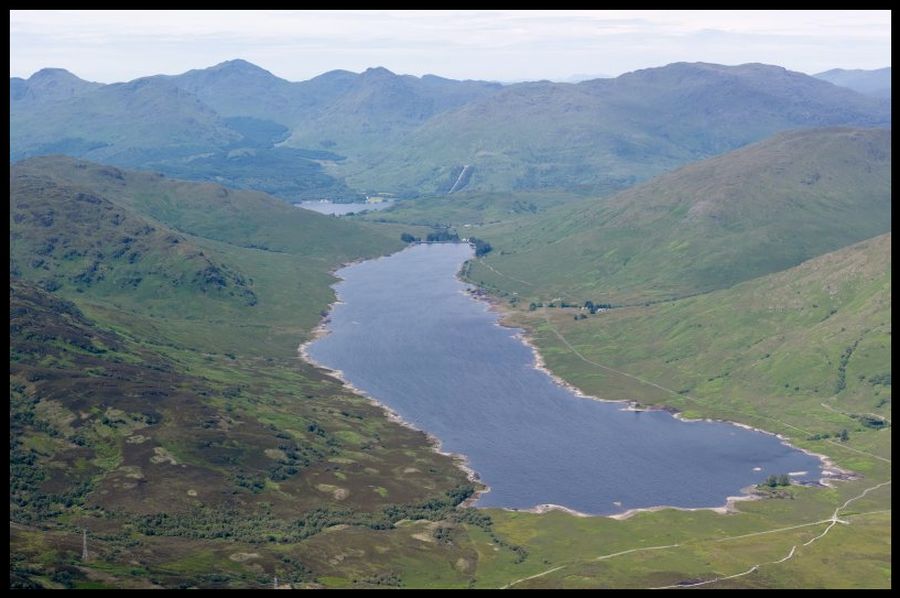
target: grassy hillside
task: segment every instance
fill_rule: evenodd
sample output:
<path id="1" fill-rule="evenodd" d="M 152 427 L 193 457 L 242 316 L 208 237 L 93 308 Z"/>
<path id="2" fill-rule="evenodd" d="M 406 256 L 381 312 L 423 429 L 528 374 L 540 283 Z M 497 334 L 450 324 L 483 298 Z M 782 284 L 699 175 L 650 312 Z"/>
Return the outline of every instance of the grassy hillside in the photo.
<path id="1" fill-rule="evenodd" d="M 30 103 L 11 103 L 10 122 L 11 158 L 16 159 L 30 155 L 69 151 L 68 146 L 85 148 L 79 152 L 95 158 L 126 157 L 130 153 L 152 149 L 158 152 L 177 152 L 184 156 L 202 152 L 237 141 L 241 136 L 229 129 L 216 113 L 194 96 L 167 82 L 150 77 L 129 82 L 101 86 L 68 98 L 62 98 L 36 106 Z"/>
<path id="2" fill-rule="evenodd" d="M 807 259 L 889 230 L 891 210 L 891 132 L 879 129 L 822 129 L 782 134 L 726 155 L 693 164 L 604 200 L 588 200 L 552 211 L 538 220 L 484 230 L 484 237 L 498 249 L 472 267 L 470 278 L 507 292 L 548 302 L 559 297 L 570 302 L 625 303 L 652 301 L 704 292 L 793 266 Z"/>
<path id="3" fill-rule="evenodd" d="M 11 173 L 11 271 L 48 289 L 79 293 L 87 300 L 103 298 L 98 309 L 135 310 L 172 324 L 173 332 L 193 338 L 192 346 L 200 347 L 206 336 L 188 332 L 191 320 L 198 319 L 208 324 L 232 321 L 234 326 L 216 326 L 217 336 L 211 343 L 227 341 L 232 349 L 246 343 L 270 343 L 282 355 L 292 355 L 301 337 L 316 324 L 331 295 L 327 271 L 337 264 L 401 246 L 399 239 L 387 239 L 383 233 L 289 206 L 261 193 L 229 190 L 220 186 L 171 181 L 157 174 L 132 172 L 68 158 L 54 157 L 29 160 L 13 166 Z M 247 330 L 263 334 L 244 339 Z"/>
<path id="4" fill-rule="evenodd" d="M 332 298 L 328 271 L 344 261 L 395 249 L 402 244 L 370 228 L 295 209 L 265 195 L 179 182 L 65 158 L 46 158 L 13 165 L 10 178 L 11 266 L 10 292 L 11 584 L 18 586 L 77 587 L 113 586 L 247 585 L 276 574 L 289 582 L 312 581 L 316 575 L 285 548 L 338 523 L 389 529 L 407 514 L 445 512 L 473 491 L 451 460 L 432 451 L 426 437 L 389 421 L 383 412 L 296 357 L 296 350 Z M 69 543 L 78 544 L 82 527 L 90 530 L 91 562 L 81 563 Z M 228 558 L 234 552 L 258 555 L 248 562 Z"/>
<path id="5" fill-rule="evenodd" d="M 819 433 L 836 432 L 828 426 L 842 425 L 874 437 L 860 422 L 838 415 L 828 407 L 855 413 L 871 412 L 890 421 L 891 233 L 886 234 L 810 260 L 790 269 L 699 296 L 653 305 L 614 309 L 574 321 L 572 309 L 543 308 L 521 315 L 537 327 L 539 344 L 548 346 L 544 353 L 553 370 L 607 399 L 642 398 L 649 404 L 676 404 L 682 409 L 722 418 L 742 416 L 765 428 L 768 415 L 777 413 L 782 421 Z M 588 360 L 633 373 L 676 391 L 674 395 L 626 378 L 583 361 L 574 351 Z M 629 383 L 621 387 L 607 382 L 608 376 Z"/>
<path id="6" fill-rule="evenodd" d="M 130 82 L 105 85 L 86 82 L 61 69 L 44 69 L 27 80 L 10 80 L 10 160 L 17 160 L 33 156 L 59 153 L 124 166 L 150 168 L 172 175 L 276 193 L 286 199 L 318 198 L 325 194 L 330 197 L 352 199 L 359 196 L 324 172 L 318 161 L 341 160 L 342 156 L 325 151 L 273 147 L 287 136 L 289 129 L 275 122 L 253 118 L 254 110 L 232 118 L 223 116 L 194 93 L 196 86 L 179 86 L 174 78 L 161 76 L 140 78 Z M 254 78 L 256 88 L 244 86 L 241 90 L 265 95 L 269 91 Z M 235 96 L 233 88 L 224 97 Z"/>

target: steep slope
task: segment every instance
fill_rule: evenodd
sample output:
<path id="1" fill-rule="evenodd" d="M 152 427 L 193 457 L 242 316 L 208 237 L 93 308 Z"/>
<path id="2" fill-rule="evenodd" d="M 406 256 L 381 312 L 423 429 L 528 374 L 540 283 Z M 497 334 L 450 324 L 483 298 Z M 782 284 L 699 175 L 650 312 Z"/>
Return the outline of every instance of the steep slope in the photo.
<path id="1" fill-rule="evenodd" d="M 787 268 L 817 255 L 890 230 L 891 200 L 891 132 L 883 129 L 822 129 L 782 134 L 728 154 L 687 166 L 604 200 L 589 200 L 550 212 L 526 226 L 484 231 L 483 235 L 497 250 L 474 265 L 471 276 L 504 290 L 547 300 L 557 297 L 582 303 L 589 299 L 602 303 L 641 302 L 703 292 Z"/>
<path id="2" fill-rule="evenodd" d="M 261 319 L 254 324 L 244 316 L 242 325 L 254 326 L 283 317 L 295 302 L 309 303 L 294 315 L 311 328 L 319 318 L 315 303 L 328 301 L 327 278 L 315 270 L 401 245 L 378 231 L 289 206 L 259 192 L 235 191 L 216 185 L 173 181 L 154 173 L 133 172 L 60 156 L 30 159 L 13 165 L 10 178 L 11 270 L 48 288 L 107 297 L 125 309 L 135 309 L 147 302 L 157 304 L 160 316 L 175 315 L 179 318 L 203 315 L 210 320 L 235 314 L 249 304 Z M 259 285 L 272 285 L 269 291 L 281 296 L 284 290 L 277 290 L 277 277 L 293 275 L 318 281 L 287 304 L 266 301 L 256 305 Z M 291 354 L 297 343 L 287 340 L 280 350 Z M 255 268 L 270 257 L 268 268 L 256 273 Z"/>
<path id="3" fill-rule="evenodd" d="M 879 69 L 872 70 L 852 69 L 834 69 L 816 74 L 813 77 L 827 81 L 836 85 L 848 88 L 863 94 L 875 97 L 886 98 L 891 98 L 891 66 Z"/>
<path id="4" fill-rule="evenodd" d="M 518 316 L 535 327 L 538 340 L 553 370 L 588 391 L 610 399 L 632 398 L 648 404 L 665 404 L 714 417 L 723 417 L 796 435 L 785 423 L 822 435 L 835 436 L 843 427 L 875 443 L 891 416 L 891 232 L 814 258 L 798 266 L 704 295 L 655 305 L 615 309 L 575 321 L 570 310 L 544 309 Z M 615 371 L 635 374 L 670 391 L 618 375 Z M 889 451 L 890 441 L 876 443 L 878 455 Z M 585 359 L 565 348 L 555 330 Z M 605 371 L 590 361 L 614 368 Z"/>
<path id="5" fill-rule="evenodd" d="M 563 186 L 567 187 L 588 186 L 597 189 L 620 188 L 691 161 L 725 152 L 785 129 L 845 124 L 868 126 L 890 123 L 890 102 L 866 97 L 808 76 L 774 66 L 751 64 L 732 67 L 701 63 L 677 63 L 663 67 L 636 71 L 616 78 L 588 81 L 575 85 L 544 82 L 513 85 L 489 97 L 467 103 L 460 108 L 432 118 L 367 171 L 350 173 L 350 181 L 358 186 L 380 187 L 401 180 L 413 187 L 440 189 L 453 169 L 467 164 L 474 168 L 469 188 L 495 190 Z"/>
<path id="6" fill-rule="evenodd" d="M 185 296 L 199 296 L 199 301 L 189 305 L 201 312 L 213 308 L 206 303 L 219 301 L 253 304 L 256 298 L 246 278 L 206 253 L 183 235 L 105 198 L 106 190 L 98 193 L 87 184 L 78 185 L 58 174 L 60 164 L 76 165 L 71 159 L 48 160 L 34 159 L 12 169 L 10 180 L 10 269 L 13 274 L 34 281 L 47 290 L 84 291 L 88 289 L 96 296 L 132 298 L 136 296 L 148 298 L 167 297 L 179 304 Z M 125 182 L 120 171 L 107 167 L 97 167 L 99 176 L 110 177 Z"/>
<path id="7" fill-rule="evenodd" d="M 42 178 L 66 184 L 85 187 L 103 196 L 114 197 L 117 204 L 182 232 L 239 246 L 302 255 L 325 257 L 338 262 L 356 258 L 382 243 L 382 237 L 375 230 L 293 207 L 260 192 L 229 189 L 217 184 L 203 184 L 169 179 L 156 173 L 125 170 L 61 156 L 49 156 L 21 162 L 13 166 L 14 180 L 27 177 Z"/>

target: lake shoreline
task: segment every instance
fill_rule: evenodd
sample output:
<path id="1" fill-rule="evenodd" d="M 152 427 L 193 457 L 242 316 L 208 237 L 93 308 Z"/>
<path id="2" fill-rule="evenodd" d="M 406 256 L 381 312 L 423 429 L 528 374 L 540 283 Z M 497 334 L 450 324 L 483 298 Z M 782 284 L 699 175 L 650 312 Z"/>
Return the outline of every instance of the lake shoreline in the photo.
<path id="1" fill-rule="evenodd" d="M 475 283 L 465 280 L 461 276 L 464 266 L 457 274 L 457 279 L 471 288 L 465 292 L 475 300 L 481 302 L 498 315 L 496 326 L 518 331 L 513 336 L 530 349 L 533 355 L 533 368 L 548 375 L 554 382 L 580 398 L 608 403 L 623 403 L 625 411 L 647 412 L 664 411 L 671 414 L 677 420 L 688 423 L 698 422 L 723 423 L 775 437 L 785 446 L 820 460 L 822 472 L 817 484 L 823 487 L 834 487 L 835 481 L 847 481 L 861 478 L 855 472 L 837 466 L 832 457 L 793 445 L 788 436 L 731 420 L 707 418 L 689 418 L 672 406 L 650 407 L 644 406 L 634 400 L 620 399 L 603 399 L 589 394 L 550 370 L 527 328 L 511 323 L 512 311 L 503 301 L 483 290 Z M 762 499 L 766 496 L 757 494 L 753 491 L 753 485 L 741 489 L 741 496 L 726 497 L 725 505 L 710 507 L 686 508 L 666 505 L 630 509 L 622 513 L 609 515 L 598 515 L 583 513 L 562 505 L 548 504 L 539 505 L 526 509 L 505 509 L 520 512 L 529 512 L 541 514 L 553 510 L 560 510 L 579 517 L 605 516 L 615 519 L 625 519 L 639 512 L 671 509 L 692 511 L 701 510 L 710 510 L 722 514 L 736 512 L 735 503 L 743 501 Z"/>
<path id="2" fill-rule="evenodd" d="M 324 371 L 339 381 L 346 390 L 363 398 L 383 411 L 387 420 L 417 432 L 424 434 L 431 449 L 438 454 L 450 458 L 454 466 L 464 473 L 468 481 L 476 487 L 472 496 L 463 501 L 459 506 L 470 507 L 483 495 L 491 491 L 490 487 L 481 481 L 479 474 L 472 468 L 466 455 L 444 451 L 442 447 L 442 440 L 405 419 L 389 406 L 378 400 L 365 391 L 356 387 L 346 379 L 344 374 L 341 370 L 330 368 L 314 360 L 308 351 L 310 345 L 330 334 L 331 313 L 335 306 L 343 303 L 335 291 L 335 301 L 329 305 L 320 322 L 310 333 L 310 337 L 298 346 L 298 355 L 306 362 Z M 339 265 L 328 273 L 338 279 L 335 285 L 344 279 L 337 275 L 338 271 L 353 265 L 386 258 L 395 254 L 390 254 L 373 258 L 356 260 Z"/>
<path id="3" fill-rule="evenodd" d="M 741 489 L 742 496 L 727 496 L 724 505 L 704 507 L 680 507 L 665 505 L 635 508 L 613 514 L 595 514 L 583 513 L 563 505 L 539 504 L 530 508 L 484 507 L 475 506 L 479 499 L 492 490 L 481 479 L 479 473 L 474 471 L 467 455 L 445 451 L 441 439 L 400 416 L 393 408 L 356 387 L 346 379 L 343 371 L 325 366 L 315 361 L 309 353 L 309 346 L 330 333 L 331 315 L 335 305 L 344 303 L 335 292 L 335 300 L 323 314 L 323 318 L 297 350 L 302 359 L 338 379 L 348 391 L 364 398 L 372 404 L 382 409 L 387 419 L 424 435 L 433 450 L 437 453 L 451 458 L 455 466 L 466 475 L 466 479 L 476 487 L 474 494 L 459 505 L 463 507 L 496 508 L 518 512 L 545 513 L 552 510 L 561 510 L 573 516 L 586 517 L 608 517 L 614 519 L 625 519 L 639 512 L 670 509 L 694 511 L 699 510 L 709 510 L 719 513 L 732 513 L 736 511 L 735 504 L 740 501 L 757 500 L 764 497 L 752 491 L 756 486 L 749 486 Z M 532 369 L 547 375 L 557 385 L 563 388 L 576 397 L 601 402 L 624 404 L 623 411 L 665 411 L 672 414 L 675 419 L 687 422 L 705 421 L 727 423 L 738 427 L 763 433 L 778 438 L 783 445 L 818 459 L 822 465 L 822 473 L 818 485 L 830 486 L 832 481 L 838 479 L 847 479 L 852 473 L 837 467 L 829 457 L 791 445 L 784 436 L 728 420 L 688 419 L 671 407 L 643 407 L 636 401 L 604 399 L 590 395 L 553 373 L 548 367 L 527 329 L 510 324 L 508 308 L 497 298 L 483 293 L 477 285 L 461 278 L 466 262 L 464 261 L 454 275 L 455 279 L 463 285 L 460 291 L 484 306 L 485 310 L 495 312 L 496 317 L 493 323 L 499 327 L 516 330 L 514 338 L 530 349 L 532 356 Z M 393 254 L 341 264 L 330 273 L 338 279 L 337 285 L 343 279 L 336 271 L 363 262 L 385 259 L 405 250 L 405 248 Z"/>

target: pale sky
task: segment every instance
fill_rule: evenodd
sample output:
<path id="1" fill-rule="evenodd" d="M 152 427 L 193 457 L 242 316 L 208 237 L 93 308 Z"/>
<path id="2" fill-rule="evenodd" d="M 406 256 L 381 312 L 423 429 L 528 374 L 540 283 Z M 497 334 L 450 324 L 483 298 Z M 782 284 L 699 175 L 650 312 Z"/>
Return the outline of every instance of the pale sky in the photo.
<path id="1" fill-rule="evenodd" d="M 358 72 L 379 65 L 401 74 L 433 74 L 456 79 L 514 80 L 564 80 L 576 74 L 605 76 L 682 61 L 733 64 L 761 62 L 811 74 L 833 68 L 872 69 L 891 66 L 891 11 L 301 11 L 17 11 L 10 11 L 10 76 L 27 77 L 43 67 L 64 67 L 83 79 L 108 83 L 154 74 L 176 74 L 236 58 L 246 59 L 289 81 L 304 80 L 335 68 Z"/>

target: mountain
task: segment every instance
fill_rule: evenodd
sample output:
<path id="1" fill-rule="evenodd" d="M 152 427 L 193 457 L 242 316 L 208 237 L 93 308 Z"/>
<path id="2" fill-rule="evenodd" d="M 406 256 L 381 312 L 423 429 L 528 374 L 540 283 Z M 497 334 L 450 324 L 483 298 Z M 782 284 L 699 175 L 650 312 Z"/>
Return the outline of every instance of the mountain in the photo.
<path id="1" fill-rule="evenodd" d="M 644 302 L 705 292 L 794 266 L 805 260 L 890 230 L 891 204 L 891 130 L 830 128 L 784 133 L 727 154 L 692 164 L 606 199 L 585 201 L 560 208 L 519 227 L 509 227 L 481 233 L 497 249 L 484 259 L 484 267 L 477 264 L 470 276 L 506 291 L 549 300 L 558 297 L 580 304 L 589 299 L 599 303 Z"/>
<path id="2" fill-rule="evenodd" d="M 46 100 L 10 102 L 10 160 L 17 160 L 31 156 L 59 153 L 125 166 L 152 168 L 173 176 L 218 182 L 241 188 L 252 188 L 277 194 L 285 199 L 296 200 L 327 194 L 332 197 L 353 199 L 360 196 L 324 172 L 319 161 L 342 160 L 343 156 L 320 150 L 309 151 L 273 146 L 286 137 L 289 130 L 280 124 L 247 116 L 225 118 L 185 87 L 176 85 L 170 77 L 155 76 L 110 85 L 82 87 L 76 95 L 37 95 Z M 263 88 L 240 85 L 223 85 L 216 96 L 233 97 L 236 89 L 275 98 Z M 11 95 L 22 86 L 11 80 Z M 204 89 L 203 79 L 196 86 Z"/>
<path id="3" fill-rule="evenodd" d="M 347 157 L 328 150 L 340 142 L 341 150 L 371 149 L 393 140 L 431 116 L 500 89 L 498 84 L 450 80 L 428 75 L 424 77 L 398 76 L 381 67 L 358 74 L 337 70 L 304 82 L 291 83 L 243 60 L 231 60 L 206 69 L 193 70 L 177 76 L 150 76 L 127 83 L 103 86 L 83 82 L 77 93 L 63 94 L 60 82 L 53 93 L 45 90 L 46 71 L 37 72 L 26 84 L 14 77 L 10 83 L 11 105 L 10 127 L 11 160 L 51 153 L 63 153 L 125 166 L 152 168 L 173 176 L 212 181 L 242 188 L 256 188 L 290 200 L 313 198 L 355 199 L 361 196 L 324 172 L 322 164 L 344 161 Z M 40 102 L 24 101 L 34 95 L 45 99 Z M 288 145 L 278 145 L 290 136 Z"/>
<path id="4" fill-rule="evenodd" d="M 43 103 L 69 99 L 102 86 L 102 84 L 85 81 L 81 79 L 64 69 L 54 68 L 45 68 L 35 73 L 27 80 L 15 77 L 10 78 L 10 103 L 16 102 L 29 103 Z"/>
<path id="5" fill-rule="evenodd" d="M 331 71 L 304 82 L 290 82 L 244 60 L 231 60 L 206 69 L 193 70 L 183 74 L 165 78 L 174 84 L 196 95 L 224 117 L 246 116 L 273 121 L 304 133 L 296 132 L 293 144 L 299 147 L 331 147 L 327 132 L 316 133 L 317 128 L 324 127 L 336 130 L 353 129 L 358 134 L 364 134 L 366 127 L 378 127 L 381 134 L 394 132 L 392 127 L 420 123 L 432 115 L 458 106 L 499 89 L 498 84 L 475 81 L 457 81 L 429 75 L 420 78 L 407 75 L 397 75 L 382 67 L 371 68 L 359 74 L 341 70 Z"/>
<path id="6" fill-rule="evenodd" d="M 351 185 L 382 188 L 400 180 L 414 188 L 442 189 L 455 169 L 468 164 L 473 171 L 468 188 L 498 190 L 543 187 L 586 187 L 596 190 L 621 188 L 675 167 L 736 148 L 786 129 L 838 125 L 880 126 L 890 124 L 890 102 L 866 97 L 799 73 L 768 65 L 750 64 L 732 67 L 701 63 L 676 63 L 664 67 L 640 70 L 616 78 L 587 81 L 576 85 L 544 82 L 518 84 L 429 119 L 365 172 L 347 172 Z"/>
<path id="7" fill-rule="evenodd" d="M 293 109 L 292 84 L 255 65 L 243 60 L 230 60 L 205 69 L 197 69 L 175 76 L 159 76 L 178 87 L 195 95 L 212 108 L 223 117 L 244 116 L 267 120 L 275 118 L 277 122 L 281 122 L 280 117 L 291 113 Z"/>
<path id="8" fill-rule="evenodd" d="M 852 69 L 833 69 L 813 75 L 815 77 L 843 87 L 851 89 L 860 93 L 880 98 L 891 98 L 891 66 L 879 69 L 872 70 Z"/>
<path id="9" fill-rule="evenodd" d="M 554 188 L 607 194 L 690 162 L 728 151 L 786 129 L 839 125 L 889 126 L 890 101 L 868 97 L 808 76 L 773 66 L 753 64 L 730 67 L 703 63 L 680 63 L 577 84 L 538 82 L 503 86 L 496 83 L 398 75 L 380 67 L 358 74 L 337 70 L 303 82 L 289 82 L 245 61 L 235 60 L 174 76 L 153 76 L 126 83 L 81 89 L 47 102 L 11 101 L 10 128 L 11 160 L 56 152 L 133 167 L 151 168 L 175 176 L 263 190 L 290 200 L 325 197 L 351 200 L 363 193 L 389 192 L 408 196 L 466 190 L 501 191 Z M 10 84 L 11 97 L 25 94 L 25 82 L 13 79 Z"/>
<path id="10" fill-rule="evenodd" d="M 176 154 L 182 156 L 205 152 L 238 140 L 240 135 L 230 129 L 215 112 L 194 96 L 171 84 L 155 78 L 144 78 L 125 83 L 99 86 L 70 97 L 44 103 L 39 106 L 10 104 L 10 131 L 11 159 L 50 153 L 70 153 L 122 163 L 147 160 L 162 154 Z"/>
<path id="11" fill-rule="evenodd" d="M 868 413 L 890 420 L 891 232 L 815 257 L 796 266 L 724 289 L 675 301 L 612 310 L 581 320 L 574 320 L 570 310 L 544 309 L 519 316 L 539 330 L 538 341 L 553 370 L 570 372 L 567 379 L 602 398 L 637 400 L 645 404 L 668 404 L 707 417 L 730 418 L 794 435 L 798 432 L 782 424 L 784 420 L 812 432 L 833 434 L 839 425 L 866 432 L 880 426 L 860 427 L 860 418 L 834 418 L 836 411 L 820 405 L 824 401 L 839 412 Z M 548 322 L 587 359 L 614 368 L 602 374 L 567 351 L 560 338 L 545 327 Z M 666 387 L 681 390 L 680 396 L 609 373 L 615 370 L 640 373 L 641 377 Z M 782 421 L 766 421 L 766 416 L 779 414 Z"/>
<path id="12" fill-rule="evenodd" d="M 350 80 L 343 72 L 332 75 L 327 74 L 308 82 L 301 89 L 311 97 L 321 97 L 322 83 L 343 82 L 341 93 L 324 102 L 320 102 L 306 117 L 293 123 L 292 134 L 285 144 L 301 147 L 320 147 L 331 148 L 350 157 L 352 163 L 372 161 L 374 155 L 380 155 L 385 145 L 402 144 L 404 136 L 433 117 L 478 99 L 490 97 L 502 88 L 501 84 L 478 81 L 457 81 L 429 75 L 420 78 L 407 75 L 397 75 L 382 67 L 368 69 Z"/>

